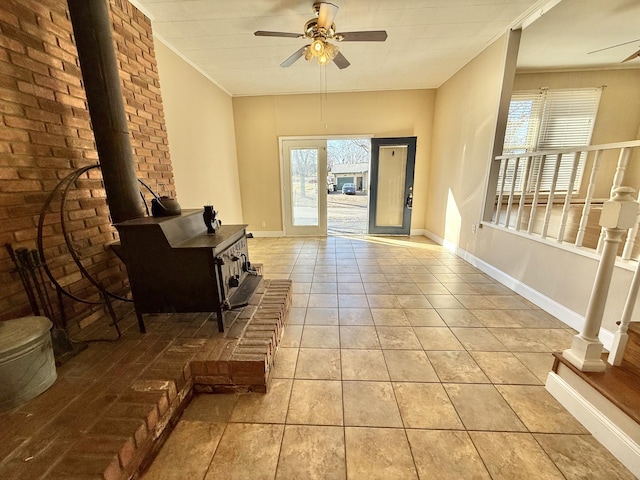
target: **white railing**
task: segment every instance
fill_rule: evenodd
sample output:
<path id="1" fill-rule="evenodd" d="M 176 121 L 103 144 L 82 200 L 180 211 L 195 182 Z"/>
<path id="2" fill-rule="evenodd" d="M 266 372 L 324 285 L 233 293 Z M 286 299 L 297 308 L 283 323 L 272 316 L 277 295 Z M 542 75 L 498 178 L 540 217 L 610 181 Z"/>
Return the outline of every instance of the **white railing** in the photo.
<path id="1" fill-rule="evenodd" d="M 523 233 L 536 238 L 549 239 L 568 245 L 593 249 L 601 254 L 604 231 L 598 225 L 599 215 L 593 214 L 618 186 L 626 185 L 640 191 L 640 140 L 626 142 L 496 156 L 496 167 L 500 171 L 491 223 L 498 226 Z M 625 261 L 638 256 L 634 249 L 639 228 L 637 222 L 627 233 L 621 256 Z M 563 186 L 558 184 L 560 170 L 570 164 L 569 175 L 565 177 Z M 580 208 L 578 222 L 569 222 L 571 211 Z M 586 235 L 589 228 L 600 233 L 597 241 L 594 236 L 588 242 Z M 627 175 L 633 166 L 634 176 Z M 615 161 L 617 152 L 617 162 L 614 167 L 611 162 Z M 549 168 L 549 162 L 554 162 L 553 167 Z M 543 174 L 548 178 L 543 182 Z"/>

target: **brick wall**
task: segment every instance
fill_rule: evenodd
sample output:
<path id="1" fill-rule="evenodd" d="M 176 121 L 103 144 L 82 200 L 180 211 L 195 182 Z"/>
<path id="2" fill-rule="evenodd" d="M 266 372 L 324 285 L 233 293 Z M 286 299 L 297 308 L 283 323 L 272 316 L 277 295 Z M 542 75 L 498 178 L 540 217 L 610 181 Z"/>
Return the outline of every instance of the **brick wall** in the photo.
<path id="1" fill-rule="evenodd" d="M 49 194 L 62 179 L 76 169 L 98 161 L 66 0 L 3 0 L 0 4 L 0 244 L 10 243 L 15 247 L 36 248 L 37 225 L 40 211 Z M 126 0 L 109 0 L 120 75 L 137 175 L 156 191 L 175 193 L 150 21 Z M 90 273 L 111 291 L 122 291 L 127 285 L 125 268 L 106 245 L 118 237 L 111 224 L 100 172 L 95 168 L 81 177 L 69 191 L 65 209 L 66 227 L 75 250 Z M 98 292 L 80 273 L 68 254 L 59 217 L 59 198 L 55 199 L 43 225 L 45 254 L 54 276 L 74 294 L 85 299 L 98 300 Z M 31 313 L 26 296 L 6 250 L 0 247 L 0 320 Z M 77 321 L 89 315 L 92 307 L 70 301 L 65 303 L 68 312 Z"/>

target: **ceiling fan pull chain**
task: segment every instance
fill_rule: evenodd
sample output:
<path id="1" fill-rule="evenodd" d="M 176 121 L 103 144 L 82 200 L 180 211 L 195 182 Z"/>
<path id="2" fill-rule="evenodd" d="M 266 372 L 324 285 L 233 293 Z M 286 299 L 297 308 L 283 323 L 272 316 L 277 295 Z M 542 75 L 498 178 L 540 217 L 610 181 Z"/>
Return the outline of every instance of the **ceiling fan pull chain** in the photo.
<path id="1" fill-rule="evenodd" d="M 324 97 L 322 89 L 323 89 L 323 71 L 324 69 L 321 65 L 320 70 L 320 96 L 319 94 L 320 100 L 320 122 L 324 124 Z M 325 87 L 326 89 L 326 85 L 325 83 Z"/>

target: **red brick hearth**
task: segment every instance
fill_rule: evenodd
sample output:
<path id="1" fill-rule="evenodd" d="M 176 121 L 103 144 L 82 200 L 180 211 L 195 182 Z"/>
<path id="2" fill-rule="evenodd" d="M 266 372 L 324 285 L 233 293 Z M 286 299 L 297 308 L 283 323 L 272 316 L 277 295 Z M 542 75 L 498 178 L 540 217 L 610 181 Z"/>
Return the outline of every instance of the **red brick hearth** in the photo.
<path id="1" fill-rule="evenodd" d="M 226 314 L 227 332 L 218 334 L 216 322 L 209 319 L 210 314 L 167 314 L 146 316 L 148 334 L 138 333 L 134 313 L 129 306 L 121 307 L 123 336 L 119 341 L 91 343 L 89 348 L 58 369 L 58 381 L 40 396 L 12 410 L 0 413 L 0 479 L 128 479 L 136 476 L 150 462 L 195 392 L 242 391 L 266 392 L 290 302 L 291 280 L 265 280 L 255 293 L 248 307 Z M 107 316 L 82 332 L 85 337 L 100 338 L 115 336 Z"/>

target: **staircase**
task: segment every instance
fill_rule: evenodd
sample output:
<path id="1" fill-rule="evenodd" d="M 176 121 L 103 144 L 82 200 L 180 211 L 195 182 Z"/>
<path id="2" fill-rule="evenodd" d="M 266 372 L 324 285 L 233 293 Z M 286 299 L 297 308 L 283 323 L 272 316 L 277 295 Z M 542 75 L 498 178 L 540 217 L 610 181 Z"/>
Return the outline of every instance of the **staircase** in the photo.
<path id="1" fill-rule="evenodd" d="M 629 469 L 640 479 L 640 322 L 631 322 L 628 330 L 629 340 L 620 366 L 612 366 L 608 364 L 605 372 L 582 372 L 565 359 L 561 353 L 556 353 L 553 368 L 547 380 L 546 387 L 579 421 Z M 607 357 L 605 353 L 602 358 L 606 362 Z"/>

